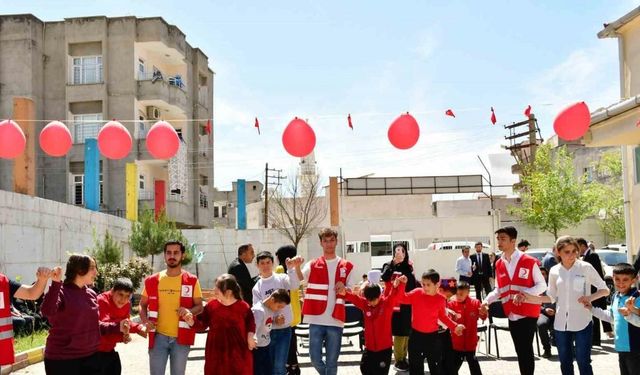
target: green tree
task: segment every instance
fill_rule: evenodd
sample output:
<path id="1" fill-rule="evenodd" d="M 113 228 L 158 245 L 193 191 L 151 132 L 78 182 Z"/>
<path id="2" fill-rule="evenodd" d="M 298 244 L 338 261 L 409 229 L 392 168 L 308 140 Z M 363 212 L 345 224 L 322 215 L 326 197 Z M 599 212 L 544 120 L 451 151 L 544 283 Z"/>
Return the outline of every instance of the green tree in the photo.
<path id="1" fill-rule="evenodd" d="M 510 207 L 509 211 L 522 219 L 525 223 L 542 231 L 550 233 L 557 239 L 560 230 L 577 225 L 593 212 L 593 195 L 588 191 L 583 178 L 575 177 L 573 162 L 565 147 L 560 147 L 554 150 L 550 145 L 544 144 L 537 150 L 534 162 L 523 167 L 519 192 L 522 200 L 520 207 Z"/>
<path id="2" fill-rule="evenodd" d="M 620 150 L 612 150 L 602 154 L 600 160 L 596 162 L 593 166 L 598 177 L 589 185 L 589 189 L 594 201 L 594 213 L 600 227 L 608 240 L 620 240 L 624 241 L 626 236 L 625 229 L 624 204 L 622 181 L 622 162 Z"/>
<path id="3" fill-rule="evenodd" d="M 186 247 L 190 246 L 187 240 L 183 235 L 181 230 L 177 228 L 175 222 L 168 219 L 164 211 L 159 216 L 156 221 L 153 210 L 144 210 L 139 220 L 133 223 L 132 228 L 132 232 L 129 238 L 129 242 L 132 249 L 135 254 L 141 257 L 146 257 L 151 256 L 151 263 L 153 267 L 155 255 L 163 254 L 164 244 L 170 240 L 177 240 L 183 243 Z M 184 265 L 189 264 L 193 257 L 187 252 L 185 258 L 182 263 Z"/>
<path id="4" fill-rule="evenodd" d="M 123 255 L 122 245 L 106 230 L 103 241 L 99 239 L 94 231 L 93 238 L 94 236 L 94 247 L 89 250 L 89 252 L 94 258 L 99 266 L 110 264 L 118 264 L 122 261 Z"/>

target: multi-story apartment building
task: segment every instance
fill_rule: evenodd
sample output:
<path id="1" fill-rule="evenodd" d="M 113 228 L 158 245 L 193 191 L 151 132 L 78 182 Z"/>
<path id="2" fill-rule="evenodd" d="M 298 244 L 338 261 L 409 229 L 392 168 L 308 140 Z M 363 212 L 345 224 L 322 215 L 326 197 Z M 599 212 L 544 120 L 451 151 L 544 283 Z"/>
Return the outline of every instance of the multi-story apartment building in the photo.
<path id="1" fill-rule="evenodd" d="M 83 205 L 84 144 L 86 138 L 95 138 L 105 120 L 120 119 L 133 136 L 133 147 L 126 159 L 110 160 L 101 156 L 100 168 L 101 184 L 101 211 L 123 213 L 125 209 L 125 164 L 136 162 L 139 178 L 139 208 L 154 207 L 154 180 L 165 180 L 168 216 L 184 227 L 205 227 L 213 225 L 213 141 L 206 131 L 207 120 L 197 121 L 193 119 L 210 119 L 213 113 L 213 72 L 209 67 L 208 58 L 200 49 L 190 46 L 182 32 L 159 17 L 148 18 L 124 17 L 109 18 L 102 16 L 65 19 L 61 21 L 45 22 L 30 14 L 0 16 L 0 118 L 11 118 L 13 97 L 29 97 L 34 101 L 36 120 L 65 119 L 73 138 L 73 148 L 65 158 L 49 158 L 37 146 L 36 177 L 37 196 L 76 205 Z M 161 119 L 172 124 L 183 141 L 177 156 L 169 160 L 156 160 L 148 152 L 145 142 L 146 134 L 152 124 Z M 0 165 L 0 189 L 13 190 L 11 161 L 1 160 Z M 47 123 L 39 121 L 35 129 L 38 133 Z"/>

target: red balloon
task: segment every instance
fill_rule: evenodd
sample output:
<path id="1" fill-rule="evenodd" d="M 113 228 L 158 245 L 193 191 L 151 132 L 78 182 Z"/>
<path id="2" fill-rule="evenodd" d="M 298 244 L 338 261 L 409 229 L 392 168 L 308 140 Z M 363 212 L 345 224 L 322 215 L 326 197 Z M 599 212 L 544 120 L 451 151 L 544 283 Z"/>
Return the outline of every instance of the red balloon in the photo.
<path id="1" fill-rule="evenodd" d="M 15 158 L 21 154 L 24 150 L 26 145 L 26 138 L 23 131 L 18 124 L 11 120 L 5 120 L 0 123 L 0 158 L 11 159 Z"/>
<path id="2" fill-rule="evenodd" d="M 581 138 L 589 129 L 591 118 L 589 109 L 585 102 L 578 102 L 562 110 L 557 116 L 554 121 L 554 130 L 560 139 L 571 141 Z"/>
<path id="3" fill-rule="evenodd" d="M 388 130 L 388 138 L 391 144 L 399 149 L 408 149 L 414 146 L 418 141 L 420 134 L 420 128 L 415 118 L 408 113 L 400 116 L 391 124 Z"/>
<path id="4" fill-rule="evenodd" d="M 121 159 L 127 156 L 131 149 L 132 145 L 132 139 L 130 134 L 126 128 L 120 123 L 116 121 L 110 121 L 101 128 L 98 134 L 98 147 L 101 154 L 110 159 Z"/>
<path id="5" fill-rule="evenodd" d="M 180 145 L 180 141 L 177 132 L 169 123 L 163 121 L 159 121 L 152 126 L 147 134 L 146 142 L 147 148 L 152 156 L 157 159 L 168 159 L 174 156 L 177 152 Z"/>
<path id="6" fill-rule="evenodd" d="M 316 143 L 316 137 L 313 130 L 308 123 L 296 117 L 288 124 L 283 133 L 282 140 L 285 150 L 291 155 L 295 157 L 302 157 L 306 156 L 312 152 Z"/>
<path id="7" fill-rule="evenodd" d="M 69 129 L 62 123 L 58 121 L 53 121 L 45 126 L 40 133 L 39 138 L 40 146 L 44 152 L 50 156 L 59 157 L 66 155 L 72 146 L 72 138 Z"/>

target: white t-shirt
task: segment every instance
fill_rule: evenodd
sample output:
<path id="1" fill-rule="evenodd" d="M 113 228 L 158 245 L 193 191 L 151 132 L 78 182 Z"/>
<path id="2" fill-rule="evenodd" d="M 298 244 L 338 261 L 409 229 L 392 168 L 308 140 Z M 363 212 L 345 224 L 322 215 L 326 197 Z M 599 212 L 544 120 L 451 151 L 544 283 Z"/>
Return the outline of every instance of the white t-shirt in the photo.
<path id="1" fill-rule="evenodd" d="M 262 301 L 256 302 L 251 309 L 254 316 L 256 327 L 255 337 L 257 341 L 257 347 L 267 347 L 270 343 L 270 332 L 272 327 L 273 321 L 274 311 L 270 310 L 264 305 Z"/>
<path id="2" fill-rule="evenodd" d="M 327 302 L 327 307 L 322 315 L 304 315 L 303 322 L 309 324 L 323 325 L 328 326 L 343 327 L 345 323 L 332 317 L 332 315 L 336 300 L 335 285 L 335 275 L 338 263 L 341 258 L 337 257 L 330 260 L 326 260 L 328 274 L 329 276 L 329 290 Z M 302 272 L 305 280 L 308 280 L 311 269 L 311 262 L 309 262 L 304 265 Z M 349 274 L 346 281 L 346 287 L 353 287 L 353 270 Z"/>
<path id="3" fill-rule="evenodd" d="M 294 268 L 287 270 L 287 274 L 274 274 L 267 278 L 260 278 L 252 289 L 253 298 L 253 302 L 262 301 L 269 297 L 275 290 L 280 289 L 292 290 L 293 289 L 298 289 L 300 283 Z M 274 324 L 273 329 L 282 329 L 290 326 L 292 319 L 292 313 L 290 304 L 286 306 L 279 312 L 274 315 L 280 315 L 280 314 L 284 316 L 285 320 L 283 325 L 276 325 Z"/>

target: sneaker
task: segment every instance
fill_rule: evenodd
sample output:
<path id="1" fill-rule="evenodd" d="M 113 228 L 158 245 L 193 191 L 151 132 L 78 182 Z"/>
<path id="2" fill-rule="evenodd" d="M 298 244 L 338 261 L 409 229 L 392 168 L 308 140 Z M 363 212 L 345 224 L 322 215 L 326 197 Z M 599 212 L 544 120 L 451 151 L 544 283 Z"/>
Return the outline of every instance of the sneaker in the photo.
<path id="1" fill-rule="evenodd" d="M 550 349 L 545 349 L 541 357 L 544 358 L 550 358 L 552 356 L 551 353 Z"/>
<path id="2" fill-rule="evenodd" d="M 394 370 L 400 372 L 405 372 L 409 370 L 409 366 L 408 363 L 404 360 L 400 361 L 399 361 L 394 364 Z"/>

